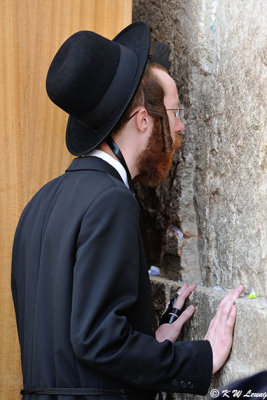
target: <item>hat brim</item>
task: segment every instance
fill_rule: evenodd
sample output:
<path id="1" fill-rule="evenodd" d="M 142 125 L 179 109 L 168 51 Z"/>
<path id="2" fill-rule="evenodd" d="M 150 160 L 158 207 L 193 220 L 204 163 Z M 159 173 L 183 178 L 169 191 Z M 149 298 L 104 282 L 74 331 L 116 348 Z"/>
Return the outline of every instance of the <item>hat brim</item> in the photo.
<path id="1" fill-rule="evenodd" d="M 70 115 L 68 121 L 66 132 L 66 144 L 69 151 L 72 155 L 79 156 L 85 154 L 96 148 L 110 133 L 114 128 L 130 103 L 138 87 L 144 73 L 146 67 L 150 44 L 150 35 L 148 25 L 143 22 L 135 22 L 127 27 L 118 34 L 113 40 L 131 50 L 136 54 L 138 61 L 135 73 L 123 102 L 113 115 L 98 129 L 90 129 L 83 126 L 74 117 Z"/>

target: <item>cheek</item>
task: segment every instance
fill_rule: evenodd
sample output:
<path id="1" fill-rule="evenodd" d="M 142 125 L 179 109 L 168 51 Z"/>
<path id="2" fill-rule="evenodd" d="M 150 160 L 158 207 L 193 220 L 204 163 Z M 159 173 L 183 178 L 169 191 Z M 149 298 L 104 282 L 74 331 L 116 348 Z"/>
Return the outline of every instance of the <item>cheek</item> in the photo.
<path id="1" fill-rule="evenodd" d="M 173 128 L 171 127 L 170 126 L 171 132 L 171 136 L 174 143 L 176 139 L 176 137 L 177 136 Z"/>
<path id="2" fill-rule="evenodd" d="M 177 137 L 177 134 L 175 128 L 175 124 L 173 123 L 171 124 L 170 125 L 170 129 L 171 135 L 173 142 L 175 142 Z"/>
<path id="3" fill-rule="evenodd" d="M 175 140 L 175 135 L 176 137 L 175 132 L 175 122 L 174 120 L 169 118 L 169 123 L 170 131 L 173 141 Z"/>

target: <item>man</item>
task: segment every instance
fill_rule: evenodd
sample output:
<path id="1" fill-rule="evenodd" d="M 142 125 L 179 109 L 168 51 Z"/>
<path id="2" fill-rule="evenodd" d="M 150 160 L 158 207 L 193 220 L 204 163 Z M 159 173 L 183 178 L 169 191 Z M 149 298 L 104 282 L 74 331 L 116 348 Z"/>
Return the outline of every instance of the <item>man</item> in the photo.
<path id="1" fill-rule="evenodd" d="M 67 147 L 72 154 L 78 156 L 64 174 L 44 186 L 27 205 L 21 217 L 14 240 L 12 273 L 12 286 L 21 350 L 24 388 L 22 392 L 26 400 L 81 399 L 153 399 L 157 390 L 205 394 L 208 389 L 211 377 L 224 363 L 230 351 L 236 311 L 235 302 L 243 288 L 239 287 L 223 300 L 204 340 L 191 342 L 176 342 L 184 322 L 192 316 L 194 309 L 191 305 L 177 319 L 177 310 L 181 310 L 185 300 L 196 287 L 184 284 L 171 312 L 174 323 L 163 323 L 154 334 L 151 330 L 151 303 L 150 286 L 139 227 L 139 210 L 132 188 L 132 179 L 136 178 L 151 184 L 159 183 L 166 176 L 175 150 L 180 142 L 178 134 L 184 130 L 179 114 L 179 100 L 175 83 L 165 70 L 153 64 L 147 66 L 149 43 L 149 30 L 146 24 L 139 22 L 127 27 L 111 41 L 93 33 L 85 31 L 74 34 L 62 45 L 51 64 L 47 79 L 47 90 L 50 98 L 70 115 L 66 135 Z"/>

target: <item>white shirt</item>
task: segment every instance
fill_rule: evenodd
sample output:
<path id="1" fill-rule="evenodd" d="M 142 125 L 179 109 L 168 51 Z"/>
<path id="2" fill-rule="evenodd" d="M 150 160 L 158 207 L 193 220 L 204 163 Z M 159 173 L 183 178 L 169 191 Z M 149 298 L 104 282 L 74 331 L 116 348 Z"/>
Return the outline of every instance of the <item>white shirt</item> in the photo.
<path id="1" fill-rule="evenodd" d="M 88 154 L 88 156 L 92 156 L 97 157 L 102 159 L 108 163 L 115 168 L 121 177 L 125 185 L 129 188 L 126 170 L 125 169 L 121 163 L 105 152 L 100 150 L 95 149 Z"/>

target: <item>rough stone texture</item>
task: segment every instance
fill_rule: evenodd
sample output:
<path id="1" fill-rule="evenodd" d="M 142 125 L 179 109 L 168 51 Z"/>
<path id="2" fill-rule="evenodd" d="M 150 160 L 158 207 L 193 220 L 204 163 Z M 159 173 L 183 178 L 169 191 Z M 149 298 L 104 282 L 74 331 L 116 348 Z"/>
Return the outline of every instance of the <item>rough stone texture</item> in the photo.
<path id="1" fill-rule="evenodd" d="M 140 202 L 144 213 L 144 232 L 149 262 L 161 266 L 165 277 L 201 282 L 208 286 L 219 285 L 223 287 L 232 287 L 242 282 L 247 288 L 253 288 L 262 296 L 267 295 L 267 244 L 266 223 L 267 218 L 266 133 L 264 129 L 266 102 L 266 89 L 264 85 L 264 74 L 266 70 L 263 35 L 266 12 L 265 1 L 221 0 L 133 0 L 133 20 L 145 20 L 152 28 L 152 37 L 170 44 L 172 65 L 171 73 L 176 81 L 180 98 L 188 110 L 186 117 L 186 130 L 181 151 L 176 154 L 167 183 L 156 189 L 138 190 Z M 170 228 L 172 224 L 188 235 L 183 239 L 178 239 Z"/>
<path id="2" fill-rule="evenodd" d="M 267 368 L 267 349 L 266 344 L 267 322 L 267 302 L 266 298 L 250 299 L 245 295 L 236 301 L 238 313 L 235 325 L 233 347 L 229 359 L 223 368 L 216 374 L 212 380 L 210 388 L 217 388 L 228 383 L 240 378 L 251 375 L 259 371 Z M 181 340 L 200 340 L 204 338 L 211 320 L 215 314 L 219 303 L 226 294 L 224 291 L 217 291 L 200 285 L 192 294 L 188 303 L 195 305 L 195 313 L 191 320 L 186 323 L 182 333 Z M 156 320 L 156 324 L 167 303 L 181 285 L 180 283 L 158 277 L 151 278 Z M 203 399 L 203 396 L 174 394 L 168 395 L 167 399 Z"/>

